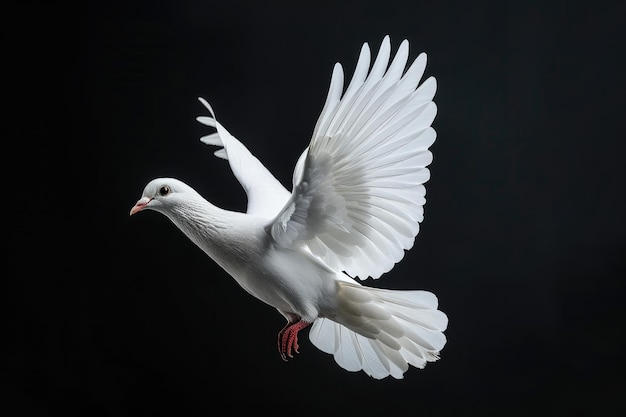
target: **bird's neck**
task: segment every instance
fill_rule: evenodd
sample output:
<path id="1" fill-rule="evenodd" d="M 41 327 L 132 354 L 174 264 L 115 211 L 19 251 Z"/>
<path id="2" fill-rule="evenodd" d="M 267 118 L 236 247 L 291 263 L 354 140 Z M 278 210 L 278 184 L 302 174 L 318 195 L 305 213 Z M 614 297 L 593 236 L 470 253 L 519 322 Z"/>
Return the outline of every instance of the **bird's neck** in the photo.
<path id="1" fill-rule="evenodd" d="M 170 218 L 189 238 L 195 241 L 195 238 L 199 237 L 203 239 L 219 239 L 228 228 L 232 217 L 235 212 L 225 210 L 216 206 L 204 199 L 199 197 L 188 201 L 183 204 L 175 206 L 172 210 Z"/>
<path id="2" fill-rule="evenodd" d="M 187 237 L 224 268 L 230 271 L 232 264 L 245 263 L 244 259 L 250 255 L 249 251 L 255 251 L 260 247 L 264 232 L 262 227 L 256 219 L 244 213 L 221 209 L 200 197 L 175 208 L 172 212 L 170 218 Z"/>

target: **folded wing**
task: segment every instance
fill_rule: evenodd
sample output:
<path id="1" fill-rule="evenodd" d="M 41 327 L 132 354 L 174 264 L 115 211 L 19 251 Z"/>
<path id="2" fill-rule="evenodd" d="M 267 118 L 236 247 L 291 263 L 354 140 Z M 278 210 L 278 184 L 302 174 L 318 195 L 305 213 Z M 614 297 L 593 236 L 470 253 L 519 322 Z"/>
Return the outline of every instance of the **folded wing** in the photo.
<path id="1" fill-rule="evenodd" d="M 364 44 L 351 82 L 343 95 L 343 72 L 340 64 L 335 65 L 327 99 L 315 128 L 309 148 L 301 157 L 294 172 L 291 198 L 267 228 L 277 244 L 286 247 L 303 244 L 333 267 L 360 279 L 377 278 L 392 268 L 412 246 L 422 220 L 425 200 L 425 183 L 429 178 L 428 166 L 433 159 L 429 149 L 437 136 L 431 125 L 437 112 L 433 99 L 436 89 L 435 79 L 430 77 L 419 86 L 426 64 L 426 54 L 420 54 L 405 72 L 408 56 L 408 41 L 403 41 L 390 65 L 391 48 L 389 38 L 385 37 L 370 71 L 370 53 L 368 45 Z"/>

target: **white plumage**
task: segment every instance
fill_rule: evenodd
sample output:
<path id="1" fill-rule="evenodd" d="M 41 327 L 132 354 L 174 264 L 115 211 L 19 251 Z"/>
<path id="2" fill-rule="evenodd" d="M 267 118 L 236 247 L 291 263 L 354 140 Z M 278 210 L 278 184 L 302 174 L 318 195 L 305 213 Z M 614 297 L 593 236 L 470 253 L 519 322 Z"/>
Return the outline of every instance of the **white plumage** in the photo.
<path id="1" fill-rule="evenodd" d="M 284 360 L 298 350 L 298 332 L 312 323 L 309 335 L 311 342 L 322 351 L 332 354 L 339 365 L 349 371 L 362 371 L 378 380 L 388 376 L 401 378 L 410 365 L 421 368 L 428 362 L 437 360 L 446 340 L 447 316 L 439 310 L 436 296 L 426 291 L 376 289 L 361 285 L 356 279 L 377 278 L 392 269 L 412 246 L 422 220 L 425 191 L 432 155 L 428 149 L 437 137 L 432 125 L 437 110 L 433 100 L 436 88 L 433 76 L 419 84 L 426 66 L 426 54 L 420 54 L 405 72 L 409 53 L 407 40 L 403 41 L 392 61 L 389 37 L 385 37 L 371 69 L 368 43 L 363 45 L 354 74 L 344 93 L 342 67 L 338 62 L 334 68 L 327 98 L 309 145 L 296 163 L 291 193 L 234 137 L 216 119 L 213 110 L 203 98 L 199 99 L 212 115 L 198 117 L 199 122 L 217 130 L 201 139 L 204 143 L 220 147 L 215 155 L 228 161 L 233 173 L 246 191 L 248 202 L 246 213 L 223 210 L 207 201 L 189 186 L 176 179 L 160 178 L 153 180 L 145 187 L 142 197 L 131 210 L 131 215 L 144 209 L 153 209 L 165 215 L 248 292 L 278 310 L 288 321 L 277 337 L 279 351 Z"/>

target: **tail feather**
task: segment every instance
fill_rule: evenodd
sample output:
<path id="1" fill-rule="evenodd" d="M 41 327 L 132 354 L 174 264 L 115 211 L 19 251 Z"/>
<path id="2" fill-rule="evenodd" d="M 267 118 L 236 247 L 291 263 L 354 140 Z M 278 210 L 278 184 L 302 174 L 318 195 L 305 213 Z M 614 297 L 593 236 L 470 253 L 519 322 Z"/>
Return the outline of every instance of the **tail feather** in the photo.
<path id="1" fill-rule="evenodd" d="M 446 343 L 446 338 L 443 332 L 447 327 L 448 321 L 447 316 L 437 309 L 438 303 L 434 294 L 426 291 L 400 291 L 376 289 L 345 282 L 340 282 L 338 312 L 334 319 L 322 318 L 316 320 L 309 334 L 312 343 L 321 350 L 334 356 L 337 363 L 343 368 L 349 371 L 362 371 L 378 380 L 390 376 L 400 379 L 410 366 L 422 368 L 428 363 L 439 359 L 439 353 Z"/>
<path id="2" fill-rule="evenodd" d="M 339 333 L 337 339 L 341 348 L 337 350 L 337 362 L 346 369 L 353 371 L 358 371 L 360 368 L 358 359 L 358 346 L 355 342 L 356 333 L 345 331 L 346 329 L 335 329 Z"/>

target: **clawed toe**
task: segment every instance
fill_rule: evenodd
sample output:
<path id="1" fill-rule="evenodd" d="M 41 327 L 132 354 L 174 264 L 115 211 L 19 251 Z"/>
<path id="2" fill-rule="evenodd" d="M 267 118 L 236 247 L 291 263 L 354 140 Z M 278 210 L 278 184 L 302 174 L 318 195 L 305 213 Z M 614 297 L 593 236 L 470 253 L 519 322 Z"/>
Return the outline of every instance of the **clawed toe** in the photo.
<path id="1" fill-rule="evenodd" d="M 278 334 L 278 349 L 282 359 L 286 362 L 289 358 L 293 358 L 292 352 L 299 353 L 298 334 L 299 331 L 307 327 L 310 324 L 301 320 L 294 323 L 288 323 Z"/>

